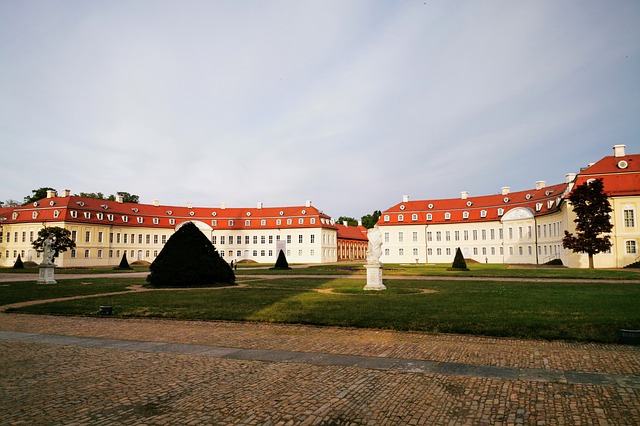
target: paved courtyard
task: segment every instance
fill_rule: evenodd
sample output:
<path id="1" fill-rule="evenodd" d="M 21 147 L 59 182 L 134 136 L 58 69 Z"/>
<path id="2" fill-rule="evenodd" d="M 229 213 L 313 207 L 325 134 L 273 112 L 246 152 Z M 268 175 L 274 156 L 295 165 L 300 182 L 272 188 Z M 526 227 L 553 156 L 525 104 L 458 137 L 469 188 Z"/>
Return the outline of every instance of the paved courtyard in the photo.
<path id="1" fill-rule="evenodd" d="M 244 425 L 402 425 L 433 424 L 640 425 L 640 348 L 631 346 L 546 342 L 334 328 L 219 322 L 188 322 L 161 320 L 52 317 L 0 313 L 0 424 L 97 424 L 173 425 L 182 424 Z"/>

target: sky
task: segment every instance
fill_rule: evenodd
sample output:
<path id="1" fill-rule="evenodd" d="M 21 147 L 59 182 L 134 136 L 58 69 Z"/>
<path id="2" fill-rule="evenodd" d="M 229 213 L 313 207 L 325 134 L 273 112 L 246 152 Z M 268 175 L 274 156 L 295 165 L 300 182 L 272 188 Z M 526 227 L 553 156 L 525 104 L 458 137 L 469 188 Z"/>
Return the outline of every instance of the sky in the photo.
<path id="1" fill-rule="evenodd" d="M 469 197 L 498 193 L 504 185 L 515 191 L 533 188 L 539 179 L 551 184 L 564 182 L 564 176 L 613 153 L 612 145 L 625 144 L 627 153 L 640 153 L 640 2 L 636 0 L 465 0 L 380 1 L 370 0 L 170 1 L 0 0 L 0 200 L 22 200 L 40 187 L 109 194 L 123 191 L 140 196 L 140 202 L 215 207 L 224 202 L 230 207 L 303 205 L 308 200 L 331 217 L 358 217 L 396 205 L 406 194 L 412 199 L 454 198 L 468 190 Z"/>

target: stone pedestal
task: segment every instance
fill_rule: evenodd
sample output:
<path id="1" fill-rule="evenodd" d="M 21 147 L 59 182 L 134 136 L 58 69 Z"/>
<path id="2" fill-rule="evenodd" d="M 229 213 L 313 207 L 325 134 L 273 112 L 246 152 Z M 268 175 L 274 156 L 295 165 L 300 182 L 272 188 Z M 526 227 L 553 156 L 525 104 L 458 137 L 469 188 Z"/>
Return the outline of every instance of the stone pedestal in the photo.
<path id="1" fill-rule="evenodd" d="M 375 265 L 367 264 L 365 267 L 367 271 L 367 283 L 363 290 L 385 290 L 386 288 L 383 283 L 382 276 L 382 265 L 380 264 Z"/>
<path id="2" fill-rule="evenodd" d="M 40 284 L 57 284 L 54 278 L 55 265 L 50 265 L 41 264 L 39 267 L 39 277 L 37 283 Z"/>

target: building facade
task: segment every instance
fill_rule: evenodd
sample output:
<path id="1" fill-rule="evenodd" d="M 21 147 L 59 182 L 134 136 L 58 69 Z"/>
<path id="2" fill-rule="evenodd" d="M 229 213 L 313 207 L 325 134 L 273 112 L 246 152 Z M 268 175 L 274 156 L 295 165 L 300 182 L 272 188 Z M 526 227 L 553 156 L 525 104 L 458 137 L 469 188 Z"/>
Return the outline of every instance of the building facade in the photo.
<path id="1" fill-rule="evenodd" d="M 23 261 L 41 262 L 41 254 L 33 249 L 32 244 L 42 226 L 59 226 L 69 230 L 77 248 L 60 254 L 55 263 L 61 267 L 116 266 L 125 252 L 129 261 L 153 261 L 172 234 L 185 222 L 194 222 L 227 261 L 251 260 L 262 263 L 275 263 L 279 249 L 284 250 L 289 263 L 328 263 L 337 261 L 338 251 L 337 227 L 330 217 L 313 206 L 310 201 L 301 206 L 265 207 L 260 203 L 254 208 L 229 208 L 224 205 L 218 208 L 185 206 L 162 206 L 156 201 L 152 204 L 123 203 L 121 198 L 111 201 L 72 196 L 67 189 L 59 197 L 52 190 L 46 198 L 25 206 L 0 209 L 0 266 L 12 266 L 20 254 Z"/>
<path id="2" fill-rule="evenodd" d="M 349 226 L 346 222 L 342 224 L 337 224 L 338 257 L 338 261 L 362 261 L 366 260 L 366 253 L 368 245 L 367 229 L 360 224 L 357 226 Z"/>
<path id="3" fill-rule="evenodd" d="M 640 239 L 640 229 L 637 222 L 637 213 L 640 206 L 640 155 L 626 155 L 624 145 L 615 145 L 613 156 L 606 157 L 575 174 L 567 174 L 563 183 L 548 186 L 542 181 L 536 182 L 533 189 L 514 192 L 505 186 L 499 194 L 472 197 L 465 191 L 456 199 L 425 200 L 411 201 L 406 195 L 401 202 L 384 211 L 378 223 L 383 239 L 383 255 L 381 260 L 386 263 L 451 263 L 459 246 L 465 258 L 485 263 L 524 264 L 543 264 L 555 259 L 561 259 L 564 265 L 572 267 L 588 267 L 588 255 L 574 253 L 561 247 L 565 231 L 575 232 L 575 216 L 567 197 L 575 186 L 596 178 L 604 179 L 604 188 L 612 207 L 611 220 L 614 226 L 611 235 L 613 245 L 610 252 L 595 255 L 595 266 L 601 268 L 614 268 L 623 267 L 638 260 L 638 243 Z"/>

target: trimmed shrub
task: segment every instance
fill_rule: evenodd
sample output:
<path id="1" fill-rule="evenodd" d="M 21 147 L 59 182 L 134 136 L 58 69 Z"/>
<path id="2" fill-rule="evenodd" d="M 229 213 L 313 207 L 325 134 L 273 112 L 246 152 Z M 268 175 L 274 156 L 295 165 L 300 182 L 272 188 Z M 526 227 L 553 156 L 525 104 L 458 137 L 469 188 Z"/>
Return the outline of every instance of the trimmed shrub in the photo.
<path id="1" fill-rule="evenodd" d="M 283 250 L 280 250 L 278 256 L 277 260 L 274 267 L 273 267 L 269 269 L 273 269 L 277 270 L 280 269 L 282 270 L 287 269 L 285 270 L 291 269 L 288 264 L 286 257 Z"/>
<path id="2" fill-rule="evenodd" d="M 21 259 L 21 255 L 19 253 L 18 256 L 13 266 L 14 269 L 24 269 L 24 265 Z"/>
<path id="3" fill-rule="evenodd" d="M 127 260 L 126 253 L 126 251 L 124 251 L 122 258 L 118 267 L 114 268 L 115 269 L 119 269 L 130 270 L 132 269 L 129 264 Z"/>
<path id="4" fill-rule="evenodd" d="M 448 268 L 448 270 L 457 271 L 470 271 L 468 270 L 467 265 L 460 248 L 458 247 L 456 251 L 456 252 L 453 263 L 451 268 Z"/>
<path id="5" fill-rule="evenodd" d="M 171 236 L 158 256 L 149 267 L 150 273 L 147 278 L 148 286 L 153 287 L 199 287 L 229 285 L 235 284 L 235 276 L 230 266 L 219 254 L 211 242 L 191 221 L 183 225 Z"/>

